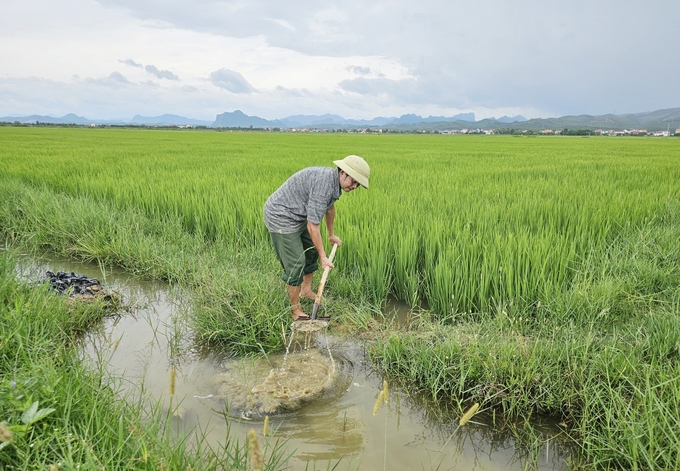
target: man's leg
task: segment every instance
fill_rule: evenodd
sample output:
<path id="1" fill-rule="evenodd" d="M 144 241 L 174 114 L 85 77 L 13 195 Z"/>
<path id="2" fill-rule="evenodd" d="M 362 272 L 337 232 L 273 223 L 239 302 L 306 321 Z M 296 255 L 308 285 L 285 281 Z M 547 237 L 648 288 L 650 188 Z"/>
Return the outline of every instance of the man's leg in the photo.
<path id="1" fill-rule="evenodd" d="M 295 321 L 296 320 L 301 317 L 308 318 L 308 317 L 302 309 L 299 300 L 301 287 L 299 286 L 287 285 L 287 289 L 291 305 L 291 315 Z"/>
<path id="2" fill-rule="evenodd" d="M 312 289 L 312 283 L 314 274 L 318 267 L 318 253 L 314 245 L 310 235 L 306 228 L 302 232 L 300 237 L 304 252 L 305 259 L 304 262 L 303 277 L 300 294 L 302 297 L 314 300 L 316 299 L 316 294 Z"/>
<path id="3" fill-rule="evenodd" d="M 299 233 L 285 234 L 271 233 L 272 240 L 275 251 L 284 271 L 283 270 L 282 278 L 286 283 L 287 290 L 291 304 L 291 315 L 295 321 L 302 316 L 308 319 L 300 304 L 300 297 L 301 285 L 304 281 L 305 255 L 302 241 Z"/>
<path id="4" fill-rule="evenodd" d="M 304 275 L 303 280 L 300 291 L 300 296 L 309 299 L 316 300 L 316 293 L 312 289 L 312 282 L 314 273 L 311 273 Z"/>

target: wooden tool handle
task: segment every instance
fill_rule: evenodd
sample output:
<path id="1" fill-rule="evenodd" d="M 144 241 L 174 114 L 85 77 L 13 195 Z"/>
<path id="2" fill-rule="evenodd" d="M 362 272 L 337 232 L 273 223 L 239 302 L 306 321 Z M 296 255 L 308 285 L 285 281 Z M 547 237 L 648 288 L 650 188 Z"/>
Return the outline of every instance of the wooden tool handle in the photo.
<path id="1" fill-rule="evenodd" d="M 317 292 L 313 309 L 312 320 L 316 319 L 316 315 L 322 296 L 322 295 L 327 278 L 330 271 L 330 267 L 326 267 L 322 275 Z M 334 243 L 329 257 L 329 261 L 332 262 L 336 252 L 338 245 Z"/>

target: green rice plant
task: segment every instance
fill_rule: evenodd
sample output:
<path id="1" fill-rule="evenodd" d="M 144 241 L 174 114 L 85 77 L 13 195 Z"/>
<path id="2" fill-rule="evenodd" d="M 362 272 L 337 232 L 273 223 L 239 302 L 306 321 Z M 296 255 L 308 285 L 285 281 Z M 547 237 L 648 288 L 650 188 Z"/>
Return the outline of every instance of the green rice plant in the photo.
<path id="1" fill-rule="evenodd" d="M 566 288 L 572 280 L 575 264 L 616 237 L 623 228 L 653 219 L 667 201 L 678 201 L 678 171 L 673 159 L 674 143 L 667 140 L 551 139 L 521 140 L 501 137 L 395 136 L 304 135 L 124 130 L 39 129 L 6 127 L 1 130 L 4 144 L 0 159 L 7 170 L 3 177 L 48 187 L 65 194 L 86 196 L 122 208 L 132 207 L 159 221 L 180 221 L 183 229 L 207 241 L 231 240 L 242 246 L 257 247 L 267 243 L 268 235 L 262 223 L 262 206 L 268 195 L 296 170 L 309 165 L 325 165 L 351 151 L 366 156 L 374 170 L 370 191 L 361 190 L 341 197 L 336 229 L 349 245 L 338 255 L 341 265 L 360 274 L 369 297 L 382 304 L 391 291 L 413 304 L 424 298 L 436 314 L 449 317 L 452 312 L 482 311 L 499 300 L 530 305 Z M 83 240 L 81 249 L 87 252 L 97 248 Z"/>
<path id="2" fill-rule="evenodd" d="M 572 291 L 557 295 L 545 305 L 523 308 L 507 304 L 497 304 L 495 314 L 481 323 L 464 316 L 454 327 L 425 321 L 420 330 L 408 332 L 394 332 L 378 340 L 370 351 L 376 365 L 386 373 L 409 383 L 437 398 L 449 397 L 458 405 L 467 401 L 483 402 L 511 417 L 528 417 L 533 414 L 550 414 L 565 424 L 565 431 L 579 450 L 571 457 L 574 468 L 629 469 L 674 469 L 677 465 L 679 445 L 678 423 L 680 332 L 678 301 L 680 297 L 680 270 L 668 260 L 676 260 L 680 226 L 674 207 L 658 219 L 622 234 L 596 259 L 589 259 L 575 275 Z M 653 274 L 656 283 L 639 283 Z"/>

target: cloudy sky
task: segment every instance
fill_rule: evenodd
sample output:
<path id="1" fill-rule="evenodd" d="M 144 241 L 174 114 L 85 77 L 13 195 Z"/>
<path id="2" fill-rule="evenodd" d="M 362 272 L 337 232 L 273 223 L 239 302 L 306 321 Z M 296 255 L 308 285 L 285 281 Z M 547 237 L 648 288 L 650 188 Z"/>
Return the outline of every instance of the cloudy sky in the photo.
<path id="1" fill-rule="evenodd" d="M 174 114 L 213 121 L 217 113 L 237 110 L 271 119 L 296 114 L 338 114 L 350 119 L 413 114 L 447 116 L 463 112 L 474 112 L 477 118 L 522 115 L 528 118 L 579 114 L 632 113 L 680 106 L 680 0 L 540 0 L 488 0 L 481 2 L 450 0 L 346 0 L 342 2 L 257 0 L 4 0 L 0 1 L 0 116 L 39 114 L 57 116 L 73 113 L 93 119 Z"/>

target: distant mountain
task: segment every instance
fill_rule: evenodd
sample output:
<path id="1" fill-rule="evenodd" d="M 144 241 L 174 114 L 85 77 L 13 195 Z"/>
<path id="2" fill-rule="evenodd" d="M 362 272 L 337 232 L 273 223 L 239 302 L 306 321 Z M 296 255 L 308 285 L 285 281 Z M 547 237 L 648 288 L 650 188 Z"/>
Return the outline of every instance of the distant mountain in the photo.
<path id="1" fill-rule="evenodd" d="M 344 124 L 346 120 L 342 116 L 331 114 L 327 114 L 323 115 L 294 115 L 278 120 L 273 120 L 276 122 L 285 127 L 297 127 L 320 124 Z"/>
<path id="2" fill-rule="evenodd" d="M 415 124 L 424 123 L 443 122 L 466 121 L 475 122 L 475 117 L 474 113 L 462 113 L 451 117 L 437 116 L 430 116 L 426 118 L 413 114 L 406 114 L 394 119 L 390 124 Z"/>
<path id="3" fill-rule="evenodd" d="M 395 118 L 377 117 L 370 120 L 366 120 L 346 119 L 345 124 L 357 126 L 384 126 L 393 122 Z"/>
<path id="4" fill-rule="evenodd" d="M 212 121 L 205 121 L 187 118 L 177 115 L 167 114 L 155 117 L 145 117 L 137 114 L 133 119 L 129 121 L 118 119 L 110 119 L 98 120 L 85 118 L 71 113 L 59 118 L 50 116 L 34 115 L 19 117 L 1 117 L 0 122 L 19 122 L 23 124 L 35 124 L 35 122 L 53 124 L 73 124 L 80 125 L 101 124 L 124 125 L 156 125 L 160 126 L 175 125 L 184 125 L 188 124 L 209 126 L 212 125 Z"/>
<path id="5" fill-rule="evenodd" d="M 249 116 L 239 110 L 218 114 L 214 122 L 188 118 L 171 114 L 152 117 L 137 115 L 129 121 L 120 119 L 96 120 L 85 118 L 72 113 L 61 117 L 37 115 L 0 117 L 0 122 L 17 122 L 31 124 L 39 123 L 89 125 L 94 124 L 163 126 L 186 125 L 222 127 L 261 128 L 267 127 L 294 128 L 298 127 L 335 129 L 372 127 L 402 131 L 418 129 L 428 130 L 479 129 L 498 129 L 503 128 L 528 130 L 595 129 L 608 129 L 621 130 L 644 129 L 648 131 L 655 131 L 680 128 L 680 107 L 646 112 L 622 115 L 611 114 L 596 116 L 589 115 L 567 116 L 556 118 L 537 118 L 528 120 L 520 115 L 511 117 L 487 118 L 476 122 L 474 113 L 463 113 L 449 117 L 439 116 L 429 116 L 425 118 L 415 114 L 405 114 L 399 117 L 377 117 L 370 120 L 358 119 L 346 119 L 336 114 L 312 115 L 292 115 L 281 119 L 269 120 L 255 116 Z"/>
<path id="6" fill-rule="evenodd" d="M 294 115 L 275 120 L 269 120 L 244 114 L 240 109 L 233 112 L 227 112 L 217 115 L 216 119 L 212 126 L 217 127 L 283 127 L 287 128 L 302 127 L 352 126 L 386 126 L 394 124 L 415 124 L 428 122 L 457 121 L 461 120 L 474 122 L 475 118 L 474 113 L 463 113 L 450 117 L 436 116 L 430 116 L 426 118 L 413 114 L 406 114 L 398 118 L 394 117 L 389 118 L 379 117 L 368 120 L 345 119 L 341 116 L 332 114 L 318 115 Z"/>
<path id="7" fill-rule="evenodd" d="M 436 130 L 475 129 L 488 129 L 541 130 L 555 130 L 572 129 L 595 130 L 599 129 L 610 130 L 624 130 L 643 129 L 649 132 L 669 129 L 673 130 L 680 127 L 680 107 L 649 112 L 621 115 L 614 115 L 610 114 L 595 116 L 589 115 L 567 116 L 556 118 L 537 118 L 520 121 L 518 116 L 507 119 L 488 118 L 473 122 L 458 121 L 452 122 L 434 122 L 428 123 L 391 125 L 390 128 L 399 131 L 405 131 L 419 129 L 432 131 Z"/>
<path id="8" fill-rule="evenodd" d="M 170 114 L 164 114 L 164 115 L 153 117 L 147 117 L 136 114 L 128 124 L 137 125 L 157 125 L 161 126 L 174 125 L 188 125 L 186 124 L 205 126 L 211 126 L 214 122 L 188 118 L 181 116 Z"/>
<path id="9" fill-rule="evenodd" d="M 521 115 L 517 115 L 517 116 L 510 117 L 506 116 L 502 116 L 502 117 L 497 119 L 496 121 L 503 123 L 504 123 L 524 122 L 528 120 L 527 119 Z M 490 118 L 493 119 L 495 118 Z"/>
<path id="10" fill-rule="evenodd" d="M 670 130 L 680 127 L 680 107 L 649 112 L 621 115 L 608 114 L 597 116 L 588 115 L 566 116 L 555 118 L 542 118 L 532 119 L 519 123 L 513 123 L 505 127 L 533 130 L 550 129 L 581 129 L 594 130 L 598 129 L 615 130 L 621 130 L 644 129 L 648 131 Z"/>
<path id="11" fill-rule="evenodd" d="M 273 122 L 256 116 L 248 116 L 239 110 L 232 112 L 227 112 L 217 115 L 215 120 L 212 124 L 213 127 L 242 127 L 246 128 L 251 127 L 269 127 L 276 126 Z"/>
<path id="12" fill-rule="evenodd" d="M 394 118 L 377 117 L 370 120 L 356 119 L 346 119 L 338 115 L 326 114 L 324 115 L 295 115 L 284 118 L 280 120 L 275 120 L 275 122 L 286 127 L 296 127 L 313 126 L 334 125 L 367 126 L 380 126 L 390 123 Z"/>
<path id="13" fill-rule="evenodd" d="M 19 122 L 23 124 L 31 123 L 35 124 L 36 122 L 54 124 L 70 124 L 87 125 L 97 122 L 71 113 L 60 118 L 56 117 L 39 115 L 34 115 L 19 117 L 4 117 L 0 118 L 0 122 Z"/>

